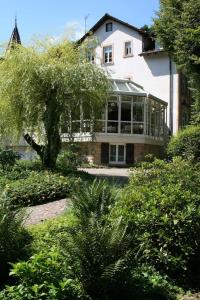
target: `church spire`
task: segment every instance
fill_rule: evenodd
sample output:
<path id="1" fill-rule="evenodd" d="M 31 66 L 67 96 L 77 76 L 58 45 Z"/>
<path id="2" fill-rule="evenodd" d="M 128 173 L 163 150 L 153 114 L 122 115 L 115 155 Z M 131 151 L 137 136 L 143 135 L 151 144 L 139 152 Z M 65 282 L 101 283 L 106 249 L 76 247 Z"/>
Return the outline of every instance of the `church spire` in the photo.
<path id="1" fill-rule="evenodd" d="M 8 48 L 12 48 L 17 44 L 21 44 L 21 40 L 18 29 L 17 22 L 17 18 L 15 15 L 15 25 L 12 33 L 11 36 L 9 43 Z"/>

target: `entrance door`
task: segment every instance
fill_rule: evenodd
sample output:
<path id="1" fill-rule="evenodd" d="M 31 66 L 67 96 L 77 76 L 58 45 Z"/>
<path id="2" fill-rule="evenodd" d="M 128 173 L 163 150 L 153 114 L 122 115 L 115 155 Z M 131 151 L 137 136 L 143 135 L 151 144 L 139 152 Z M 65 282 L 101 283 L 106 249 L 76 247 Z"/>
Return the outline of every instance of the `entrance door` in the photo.
<path id="1" fill-rule="evenodd" d="M 109 159 L 109 163 L 114 164 L 125 164 L 125 145 L 121 144 L 110 144 Z"/>

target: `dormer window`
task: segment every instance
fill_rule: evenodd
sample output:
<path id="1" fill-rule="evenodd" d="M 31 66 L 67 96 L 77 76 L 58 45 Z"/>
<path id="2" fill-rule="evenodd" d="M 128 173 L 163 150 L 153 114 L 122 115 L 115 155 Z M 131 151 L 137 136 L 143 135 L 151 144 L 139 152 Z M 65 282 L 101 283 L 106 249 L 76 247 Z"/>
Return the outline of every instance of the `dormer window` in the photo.
<path id="1" fill-rule="evenodd" d="M 112 22 L 108 22 L 110 23 L 106 23 L 106 32 L 108 32 L 112 31 L 113 27 L 113 26 Z"/>

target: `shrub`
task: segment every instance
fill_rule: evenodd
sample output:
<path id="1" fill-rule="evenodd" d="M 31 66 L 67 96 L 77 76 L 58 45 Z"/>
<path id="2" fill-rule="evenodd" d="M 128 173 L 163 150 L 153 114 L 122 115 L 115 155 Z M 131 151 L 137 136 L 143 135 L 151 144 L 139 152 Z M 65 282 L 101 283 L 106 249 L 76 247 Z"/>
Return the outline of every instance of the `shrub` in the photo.
<path id="1" fill-rule="evenodd" d="M 18 153 L 17 153 L 12 150 L 0 150 L 0 167 L 4 170 L 11 170 L 16 163 L 17 159 L 18 161 L 20 157 Z"/>
<path id="2" fill-rule="evenodd" d="M 78 184 L 79 179 L 71 177 L 66 178 L 58 174 L 54 174 L 49 172 L 41 172 L 39 173 L 35 172 L 31 172 L 28 178 L 10 182 L 6 186 L 5 191 L 8 198 L 9 198 L 13 205 L 27 206 L 41 204 L 51 201 L 61 199 L 66 197 L 71 191 L 74 184 Z"/>
<path id="3" fill-rule="evenodd" d="M 9 263 L 18 261 L 20 259 L 24 258 L 27 254 L 28 250 L 27 246 L 29 245 L 30 241 L 30 237 L 28 233 L 22 225 L 23 221 L 23 212 L 18 210 L 13 210 L 12 206 L 8 200 L 3 195 L 0 200 L 0 267 L 1 271 L 0 274 L 0 283 L 4 282 L 7 278 L 10 267 Z"/>
<path id="4" fill-rule="evenodd" d="M 92 185 L 88 186 L 85 184 L 79 187 L 77 193 L 73 198 L 74 207 L 69 215 L 60 217 L 56 220 L 50 221 L 44 224 L 37 226 L 31 230 L 35 240 L 33 246 L 34 255 L 26 262 L 22 262 L 14 265 L 13 270 L 11 274 L 16 277 L 18 281 L 16 286 L 8 286 L 0 295 L 0 299 L 4 300 L 39 299 L 50 299 L 98 300 L 102 299 L 112 300 L 123 299 L 130 300 L 134 299 L 141 300 L 170 300 L 175 299 L 176 289 L 170 283 L 167 277 L 161 274 L 153 268 L 141 264 L 140 247 L 135 240 L 135 232 L 136 228 L 132 228 L 123 222 L 122 218 L 117 218 L 111 224 L 110 219 L 111 213 L 117 199 L 118 195 L 112 191 L 106 183 L 99 182 L 95 181 Z"/>
<path id="5" fill-rule="evenodd" d="M 16 166 L 15 165 L 15 170 L 22 171 L 41 171 L 45 169 L 43 168 L 41 160 L 37 159 L 33 160 L 19 160 Z"/>
<path id="6" fill-rule="evenodd" d="M 94 300 L 105 299 L 111 300 L 112 299 L 145 299 L 145 296 L 153 295 L 155 300 L 157 296 L 162 294 L 164 299 L 176 299 L 173 297 L 164 297 L 164 294 L 169 296 L 166 290 L 166 286 L 160 284 L 154 285 L 149 281 L 150 277 L 140 281 L 142 283 L 140 286 L 139 281 L 135 279 L 139 264 L 137 256 L 140 249 L 135 239 L 135 228 L 130 228 L 120 217 L 115 219 L 113 223 L 110 222 L 110 215 L 113 207 L 119 195 L 112 191 L 105 182 L 94 181 L 93 185 L 87 186 L 82 186 L 72 198 L 73 206 L 72 211 L 77 218 L 77 223 L 71 228 L 67 230 L 68 234 L 61 239 L 61 249 L 64 257 L 68 257 L 69 263 L 74 271 L 76 277 L 82 285 L 87 294 Z M 143 287 L 144 281 L 148 284 L 148 291 L 145 291 Z M 158 285 L 160 289 L 158 293 Z"/>
<path id="7" fill-rule="evenodd" d="M 58 156 L 57 162 L 57 166 L 62 169 L 71 170 L 77 170 L 77 168 L 81 163 L 82 160 L 80 156 L 78 144 L 69 144 L 66 150 L 61 152 Z"/>
<path id="8" fill-rule="evenodd" d="M 81 287 L 80 283 L 76 280 L 70 277 L 71 273 L 70 268 L 67 269 L 65 265 L 61 259 L 60 255 L 54 247 L 47 253 L 42 252 L 34 255 L 26 262 L 21 262 L 14 265 L 12 270 L 11 275 L 15 276 L 21 283 L 15 286 L 10 286 L 8 287 L 0 293 L 0 299 L 5 300 L 5 299 L 10 300 L 32 299 L 57 300 L 64 300 L 68 299 L 73 300 L 89 300 L 89 297 L 85 296 Z"/>
<path id="9" fill-rule="evenodd" d="M 199 165 L 193 165 L 188 161 L 184 161 L 177 158 L 172 163 L 167 163 L 163 161 L 157 160 L 152 164 L 144 163 L 141 168 L 135 169 L 131 177 L 129 185 L 113 211 L 114 219 L 119 216 L 123 218 L 125 223 L 132 224 L 136 229 L 136 233 L 135 238 L 140 246 L 140 253 L 143 262 L 147 263 L 155 267 L 156 270 L 168 275 L 177 282 L 182 284 L 191 282 L 191 273 L 194 285 L 196 278 L 198 282 L 200 262 L 199 256 L 200 246 L 200 186 Z"/>
<path id="10" fill-rule="evenodd" d="M 200 125 L 195 125 L 197 126 L 189 126 L 182 130 L 178 132 L 177 136 L 172 137 L 168 146 L 168 154 L 172 156 L 180 156 L 186 159 L 194 160 L 195 161 L 199 161 L 200 159 Z"/>

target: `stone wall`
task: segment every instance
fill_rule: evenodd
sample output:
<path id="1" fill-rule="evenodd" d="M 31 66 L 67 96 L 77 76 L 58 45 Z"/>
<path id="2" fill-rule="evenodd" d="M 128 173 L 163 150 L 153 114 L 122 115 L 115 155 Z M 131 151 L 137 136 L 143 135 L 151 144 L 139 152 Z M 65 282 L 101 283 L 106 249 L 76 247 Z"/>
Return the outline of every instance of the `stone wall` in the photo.
<path id="1" fill-rule="evenodd" d="M 134 144 L 134 156 L 135 162 L 138 162 L 144 160 L 144 157 L 149 154 L 152 154 L 159 158 L 163 156 L 163 147 L 161 146 L 156 145 L 140 144 Z"/>
<path id="2" fill-rule="evenodd" d="M 93 142 L 81 142 L 79 143 L 78 143 L 80 147 L 80 153 L 81 157 L 91 164 L 94 163 L 100 165 L 101 163 L 101 143 Z M 147 154 L 152 154 L 156 156 L 157 157 L 162 157 L 163 153 L 163 147 L 157 145 L 139 144 L 134 144 L 134 162 L 138 162 L 142 161 Z M 67 143 L 65 143 L 64 148 L 68 147 L 67 146 Z"/>
<path id="3" fill-rule="evenodd" d="M 93 163 L 97 164 L 101 164 L 101 143 L 93 142 L 79 142 L 81 143 L 76 143 L 80 146 L 80 150 L 79 150 L 81 158 L 87 162 L 92 164 Z M 67 147 L 67 143 L 63 143 L 63 148 L 66 149 Z"/>
<path id="4" fill-rule="evenodd" d="M 82 142 L 81 144 L 80 142 L 80 147 L 81 155 L 86 158 L 87 162 L 91 163 L 100 164 L 101 164 L 101 143 L 91 142 Z"/>

